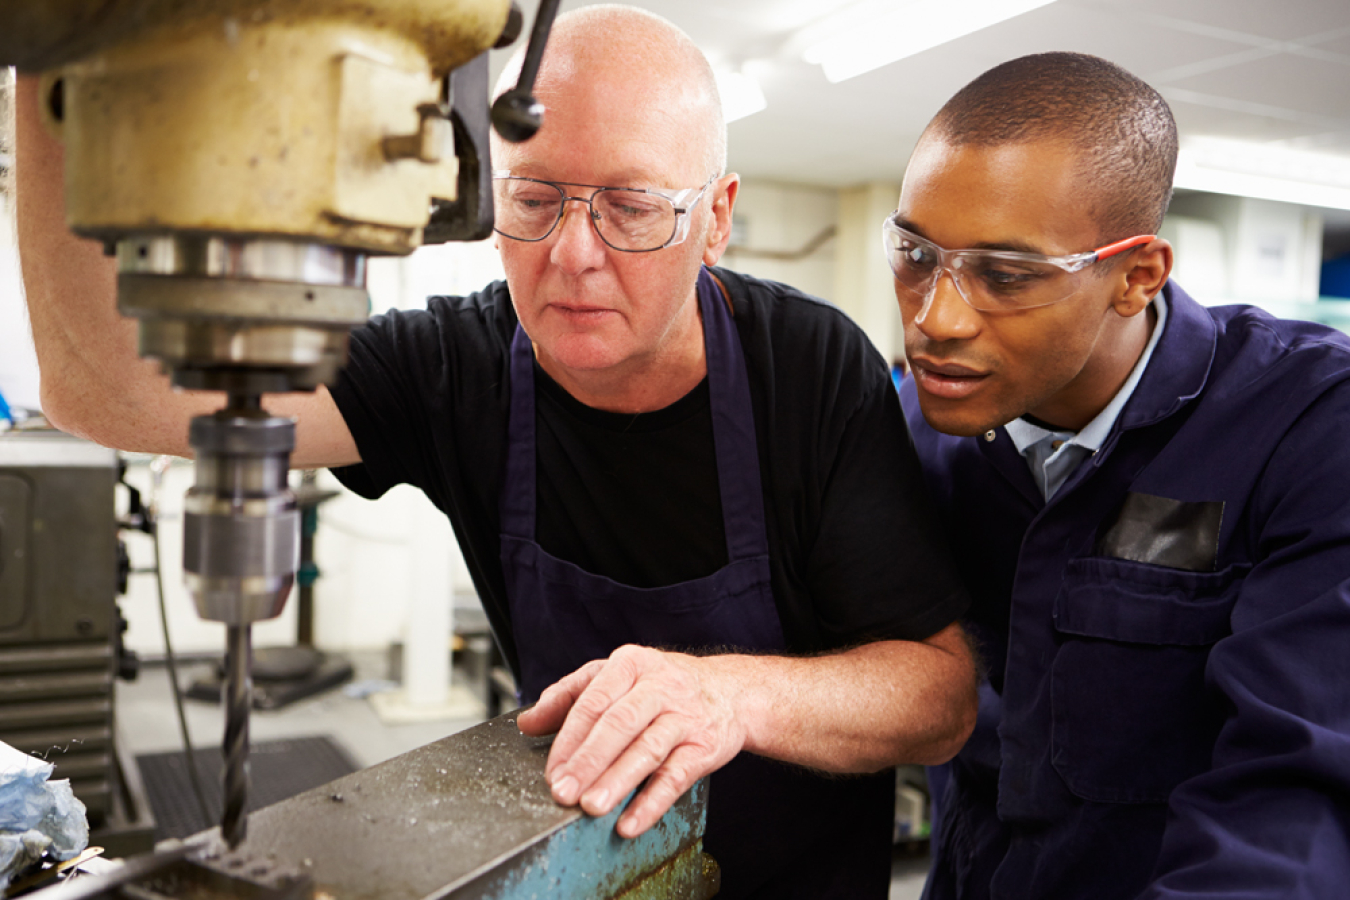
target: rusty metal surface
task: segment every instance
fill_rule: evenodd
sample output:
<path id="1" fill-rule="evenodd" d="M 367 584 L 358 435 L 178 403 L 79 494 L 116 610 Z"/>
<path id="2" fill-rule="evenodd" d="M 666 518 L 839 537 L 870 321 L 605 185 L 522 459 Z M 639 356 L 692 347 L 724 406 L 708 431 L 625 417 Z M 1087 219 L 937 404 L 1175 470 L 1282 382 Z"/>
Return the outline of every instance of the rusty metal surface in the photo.
<path id="1" fill-rule="evenodd" d="M 250 815 L 247 840 L 236 851 L 205 862 L 229 871 L 264 864 L 278 874 L 292 873 L 312 879 L 316 891 L 343 900 L 467 900 L 471 898 L 593 898 L 619 896 L 653 875 L 664 893 L 626 895 L 703 898 L 715 889 L 715 868 L 700 851 L 706 813 L 707 784 L 701 781 L 659 824 L 637 840 L 623 840 L 612 831 L 620 810 L 596 819 L 553 803 L 543 772 L 550 740 L 522 736 L 512 713 Z"/>
<path id="2" fill-rule="evenodd" d="M 708 900 L 716 895 L 720 887 L 720 868 L 713 858 L 701 852 L 701 841 L 690 846 L 655 871 L 643 877 L 620 894 L 616 895 L 612 900 Z"/>

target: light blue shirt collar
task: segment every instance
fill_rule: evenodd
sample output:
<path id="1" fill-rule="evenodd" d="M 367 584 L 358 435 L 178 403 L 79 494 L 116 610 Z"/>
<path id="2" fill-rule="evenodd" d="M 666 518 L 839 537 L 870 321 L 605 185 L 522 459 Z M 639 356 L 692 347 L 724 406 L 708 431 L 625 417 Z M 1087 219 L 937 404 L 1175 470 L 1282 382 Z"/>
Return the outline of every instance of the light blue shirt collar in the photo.
<path id="1" fill-rule="evenodd" d="M 1096 453 L 1106 440 L 1124 407 L 1136 388 L 1153 354 L 1164 328 L 1168 312 L 1166 301 L 1160 292 L 1153 301 L 1158 316 L 1145 349 L 1124 384 L 1106 407 L 1079 432 L 1048 430 L 1019 418 L 1004 426 L 1018 451 L 1025 457 L 1045 500 L 1051 498 L 1083 460 Z"/>

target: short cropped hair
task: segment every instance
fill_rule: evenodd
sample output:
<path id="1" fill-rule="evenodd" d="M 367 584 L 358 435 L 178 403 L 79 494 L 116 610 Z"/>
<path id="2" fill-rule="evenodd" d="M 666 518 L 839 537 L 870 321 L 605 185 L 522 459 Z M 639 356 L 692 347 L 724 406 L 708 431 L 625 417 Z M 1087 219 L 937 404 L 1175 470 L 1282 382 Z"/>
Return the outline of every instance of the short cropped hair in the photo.
<path id="1" fill-rule="evenodd" d="M 1176 124 L 1168 104 L 1156 90 L 1115 64 L 1094 56 L 1067 51 L 1022 56 L 986 71 L 953 96 L 937 114 L 924 134 L 955 144 L 993 145 L 1047 140 L 1064 142 L 1082 152 L 1084 175 L 1099 187 L 1092 210 L 1105 242 L 1136 235 L 1156 233 L 1170 202 L 1178 148 Z"/>

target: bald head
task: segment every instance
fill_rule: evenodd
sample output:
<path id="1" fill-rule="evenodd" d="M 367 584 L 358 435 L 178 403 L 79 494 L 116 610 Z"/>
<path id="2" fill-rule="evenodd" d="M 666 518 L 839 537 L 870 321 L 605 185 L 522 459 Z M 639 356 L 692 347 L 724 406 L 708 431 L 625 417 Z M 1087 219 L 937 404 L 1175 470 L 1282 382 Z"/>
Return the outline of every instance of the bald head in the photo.
<path id="1" fill-rule="evenodd" d="M 544 129 L 548 127 L 549 110 L 587 96 L 604 97 L 603 103 L 621 102 L 669 117 L 683 139 L 666 148 L 671 155 L 685 155 L 704 178 L 725 172 L 726 130 L 714 75 L 707 59 L 687 35 L 664 18 L 642 10 L 619 5 L 595 5 L 563 14 L 554 22 L 534 91 L 546 108 Z M 515 85 L 524 51 L 517 52 L 498 83 L 497 94 Z M 493 153 L 500 158 L 503 141 L 493 132 Z"/>
<path id="2" fill-rule="evenodd" d="M 982 74 L 951 98 L 929 125 L 923 140 L 938 140 L 955 145 L 992 145 L 1044 141 L 1069 145 L 1080 159 L 1079 178 L 1093 219 L 1099 224 L 1101 243 L 1158 230 L 1170 200 L 1178 146 L 1176 126 L 1167 103 L 1153 88 L 1115 64 L 1087 54 L 1057 52 L 1025 56 L 1002 64 Z"/>

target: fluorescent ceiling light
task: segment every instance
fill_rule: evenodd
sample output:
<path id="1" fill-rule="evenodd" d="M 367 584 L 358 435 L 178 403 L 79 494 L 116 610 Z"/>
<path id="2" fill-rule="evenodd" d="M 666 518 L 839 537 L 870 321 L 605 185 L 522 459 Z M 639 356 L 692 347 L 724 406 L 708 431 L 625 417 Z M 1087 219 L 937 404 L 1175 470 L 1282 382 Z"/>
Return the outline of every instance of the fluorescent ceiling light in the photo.
<path id="1" fill-rule="evenodd" d="M 803 55 L 807 62 L 821 65 L 828 81 L 837 83 L 1049 4 L 1055 0 L 911 0 L 900 5 L 864 0 L 839 11 L 805 30 L 806 48 Z"/>
<path id="2" fill-rule="evenodd" d="M 1318 207 L 1350 209 L 1350 158 L 1346 157 L 1233 140 L 1211 139 L 1195 139 L 1184 144 L 1179 154 L 1174 187 L 1265 199 Z"/>
<path id="3" fill-rule="evenodd" d="M 742 72 L 717 71 L 715 75 L 725 121 L 729 123 L 761 111 L 767 107 L 767 100 L 757 80 Z"/>

